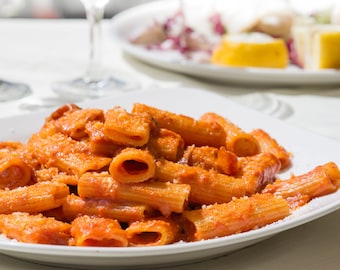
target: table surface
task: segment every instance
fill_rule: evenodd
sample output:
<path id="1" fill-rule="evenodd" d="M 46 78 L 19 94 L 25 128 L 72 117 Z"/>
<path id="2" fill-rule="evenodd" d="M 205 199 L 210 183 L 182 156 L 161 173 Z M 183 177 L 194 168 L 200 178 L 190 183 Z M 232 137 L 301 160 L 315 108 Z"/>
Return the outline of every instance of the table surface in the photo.
<path id="1" fill-rule="evenodd" d="M 0 118 L 16 115 L 26 114 L 36 110 L 40 110 L 44 106 L 57 106 L 66 102 L 51 91 L 51 84 L 56 81 L 77 77 L 84 72 L 87 64 L 88 48 L 88 26 L 85 20 L 55 20 L 1 19 L 0 24 L 0 77 L 9 80 L 27 82 L 32 88 L 33 94 L 19 100 L 0 103 Z M 146 89 L 152 87 L 185 87 L 205 89 L 225 96 L 234 101 L 263 112 L 291 124 L 340 141 L 340 86 L 275 88 L 271 87 L 240 87 L 203 81 L 170 72 L 144 64 L 122 53 L 120 49 L 114 42 L 109 33 L 110 20 L 103 23 L 103 61 L 106 66 L 113 69 L 117 68 L 133 75 L 141 84 L 141 89 Z M 214 269 L 311 269 L 339 269 L 340 261 L 340 210 L 317 220 L 279 234 L 265 241 L 219 258 L 198 263 L 166 269 L 174 269 L 183 270 L 194 269 L 198 270 L 207 268 Z M 38 270 L 57 269 L 53 267 L 35 264 L 0 255 L 0 269 L 33 269 Z"/>

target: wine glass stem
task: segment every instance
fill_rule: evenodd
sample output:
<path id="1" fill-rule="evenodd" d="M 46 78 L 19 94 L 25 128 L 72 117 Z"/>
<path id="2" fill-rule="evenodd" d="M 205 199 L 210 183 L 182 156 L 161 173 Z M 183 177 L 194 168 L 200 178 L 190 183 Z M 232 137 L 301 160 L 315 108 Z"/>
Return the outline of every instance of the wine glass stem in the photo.
<path id="1" fill-rule="evenodd" d="M 87 69 L 85 76 L 85 79 L 91 82 L 99 80 L 100 75 L 102 67 L 101 58 L 102 41 L 101 30 L 101 24 L 104 14 L 104 7 L 99 7 L 92 5 L 86 5 L 85 8 L 86 12 L 86 16 L 89 23 L 89 61 Z"/>

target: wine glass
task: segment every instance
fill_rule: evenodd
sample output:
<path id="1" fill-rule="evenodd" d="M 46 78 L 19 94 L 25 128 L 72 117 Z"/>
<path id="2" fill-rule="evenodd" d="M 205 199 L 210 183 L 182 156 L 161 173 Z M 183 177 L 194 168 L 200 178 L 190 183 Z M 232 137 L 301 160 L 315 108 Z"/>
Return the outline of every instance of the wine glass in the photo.
<path id="1" fill-rule="evenodd" d="M 0 102 L 14 100 L 19 99 L 31 93 L 31 90 L 29 86 L 23 83 L 14 82 L 0 79 Z"/>
<path id="2" fill-rule="evenodd" d="M 103 67 L 101 61 L 101 23 L 104 16 L 104 9 L 110 0 L 80 0 L 85 8 L 86 15 L 89 25 L 89 38 L 90 44 L 89 57 L 89 61 L 87 69 L 84 75 L 78 78 L 68 81 L 57 82 L 52 85 L 52 90 L 59 95 L 63 97 L 77 99 L 96 98 L 108 95 L 115 90 L 119 90 L 126 91 L 135 89 L 139 87 L 139 84 L 129 76 L 124 74 L 111 71 Z"/>
<path id="3" fill-rule="evenodd" d="M 29 86 L 25 84 L 6 80 L 0 78 L 0 102 L 2 102 L 19 99 L 29 94 L 31 90 Z M 13 17 L 17 15 L 24 9 L 25 5 L 25 0 L 15 0 L 11 1 L 7 0 L 0 0 L 0 17 L 4 17 L 6 18 Z"/>

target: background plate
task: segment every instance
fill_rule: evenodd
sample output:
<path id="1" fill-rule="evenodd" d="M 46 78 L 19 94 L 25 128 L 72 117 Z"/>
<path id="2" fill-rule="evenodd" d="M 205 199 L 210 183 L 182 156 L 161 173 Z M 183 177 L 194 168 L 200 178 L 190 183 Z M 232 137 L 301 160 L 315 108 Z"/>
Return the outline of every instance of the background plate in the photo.
<path id="1" fill-rule="evenodd" d="M 180 243 L 166 246 L 154 247 L 109 248 L 91 247 L 75 247 L 31 244 L 19 243 L 0 236 L 0 253 L 27 260 L 46 264 L 93 269 L 106 268 L 115 269 L 147 267 L 158 267 L 166 265 L 175 265 L 202 260 L 228 253 L 263 240 L 276 234 L 318 218 L 338 209 L 340 204 L 340 190 L 338 192 L 313 200 L 286 219 L 253 231 L 233 235 L 221 238 L 190 243 Z M 220 114 L 230 119 L 246 131 L 256 128 L 262 128 L 267 131 L 289 150 L 293 153 L 293 168 L 279 176 L 283 178 L 293 172 L 297 175 L 308 171 L 318 165 L 332 160 L 340 165 L 340 143 L 305 131 L 288 125 L 276 119 L 252 110 L 235 103 L 219 95 L 206 91 L 195 89 L 177 88 L 175 89 L 164 89 L 135 92 L 79 104 L 82 108 L 89 107 L 107 109 L 117 105 L 130 110 L 134 102 L 140 102 L 163 109 L 197 118 L 205 112 L 212 111 Z M 0 140 L 25 140 L 33 133 L 39 130 L 50 111 L 44 111 L 36 113 L 0 119 L 1 132 Z"/>
<path id="2" fill-rule="evenodd" d="M 152 23 L 155 19 L 163 21 L 166 18 L 173 15 L 178 9 L 178 0 L 161 0 L 140 5 L 126 10 L 113 17 L 111 24 L 111 34 L 125 52 L 134 57 L 146 63 L 172 71 L 196 77 L 219 82 L 238 84 L 267 85 L 275 85 L 279 86 L 290 85 L 328 85 L 340 83 L 340 70 L 324 70 L 312 71 L 302 70 L 292 66 L 285 69 L 253 68 L 231 68 L 208 64 L 199 64 L 192 62 L 186 60 L 175 53 L 170 53 L 159 51 L 151 51 L 139 46 L 131 44 L 129 40 L 134 34 L 140 31 Z M 188 19 L 196 28 L 207 29 L 207 24 L 206 13 L 209 8 L 207 1 L 198 0 L 196 1 L 185 1 Z M 201 8 L 205 4 L 205 8 Z"/>

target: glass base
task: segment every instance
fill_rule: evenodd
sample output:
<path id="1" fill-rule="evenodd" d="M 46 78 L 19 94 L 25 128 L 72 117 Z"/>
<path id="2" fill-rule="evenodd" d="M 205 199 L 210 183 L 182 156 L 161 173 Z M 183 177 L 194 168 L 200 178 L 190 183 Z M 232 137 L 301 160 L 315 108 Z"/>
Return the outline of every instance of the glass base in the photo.
<path id="1" fill-rule="evenodd" d="M 31 93 L 31 90 L 29 86 L 25 84 L 21 83 L 10 82 L 8 81 L 0 80 L 0 102 L 14 100 L 16 100 L 24 97 Z"/>
<path id="2" fill-rule="evenodd" d="M 52 85 L 52 89 L 55 93 L 64 98 L 77 100 L 81 100 L 91 98 L 98 98 L 113 94 L 117 91 L 129 91 L 137 89 L 140 85 L 137 81 L 133 80 L 129 77 L 117 76 L 118 77 L 111 76 L 101 80 L 90 81 L 84 78 L 79 78 L 69 81 L 57 82 Z"/>

